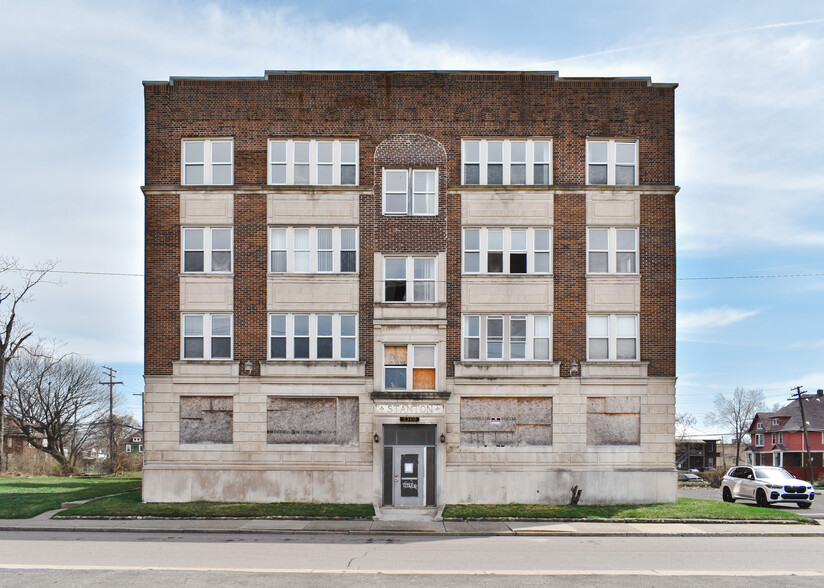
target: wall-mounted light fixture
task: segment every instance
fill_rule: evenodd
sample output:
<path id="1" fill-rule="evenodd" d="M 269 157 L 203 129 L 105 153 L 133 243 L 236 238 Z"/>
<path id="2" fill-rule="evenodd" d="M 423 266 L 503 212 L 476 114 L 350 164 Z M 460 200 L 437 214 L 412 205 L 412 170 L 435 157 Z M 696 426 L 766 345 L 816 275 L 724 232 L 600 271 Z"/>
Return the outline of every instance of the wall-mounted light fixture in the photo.
<path id="1" fill-rule="evenodd" d="M 577 361 L 573 360 L 570 365 L 570 376 L 577 375 L 579 371 L 579 365 Z"/>
<path id="2" fill-rule="evenodd" d="M 253 370 L 253 363 L 252 361 L 247 359 L 244 365 L 244 369 L 247 375 L 251 375 Z"/>
<path id="3" fill-rule="evenodd" d="M 441 443 L 445 443 L 445 435 L 443 434 L 441 434 L 439 439 Z"/>
<path id="4" fill-rule="evenodd" d="M 376 433 L 375 433 L 373 438 L 375 443 L 379 443 L 380 439 L 379 435 Z"/>

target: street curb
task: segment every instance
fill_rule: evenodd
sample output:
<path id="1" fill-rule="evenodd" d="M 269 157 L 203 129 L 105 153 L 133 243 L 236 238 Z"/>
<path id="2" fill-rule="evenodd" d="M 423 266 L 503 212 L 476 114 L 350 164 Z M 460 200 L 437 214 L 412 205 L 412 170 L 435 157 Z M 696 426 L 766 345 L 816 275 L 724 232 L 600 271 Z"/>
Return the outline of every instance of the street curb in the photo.
<path id="1" fill-rule="evenodd" d="M 411 530 L 319 530 L 289 529 L 150 529 L 100 527 L 96 528 L 60 527 L 42 527 L 10 526 L 0 528 L 0 532 L 54 532 L 77 533 L 181 534 L 204 535 L 214 534 L 272 535 L 337 535 L 370 536 L 449 537 L 485 537 L 489 536 L 538 537 L 727 537 L 823 537 L 824 532 L 803 532 L 799 533 L 781 532 L 697 532 L 657 533 L 643 532 L 552 531 L 528 530 L 501 532 L 463 531 L 446 532 Z"/>

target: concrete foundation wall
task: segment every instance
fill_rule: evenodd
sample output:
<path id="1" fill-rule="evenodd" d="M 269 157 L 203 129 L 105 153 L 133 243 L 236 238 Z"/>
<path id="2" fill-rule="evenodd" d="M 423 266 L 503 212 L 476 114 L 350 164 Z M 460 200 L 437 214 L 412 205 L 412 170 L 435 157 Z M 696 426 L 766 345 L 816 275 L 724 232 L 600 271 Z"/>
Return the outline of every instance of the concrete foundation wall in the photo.
<path id="1" fill-rule="evenodd" d="M 418 401 L 427 407 L 426 422 L 437 426 L 437 436 L 444 435 L 444 443 L 438 443 L 439 477 L 438 503 L 568 503 L 572 485 L 583 490 L 581 503 L 620 503 L 671 502 L 675 500 L 674 437 L 674 379 L 638 377 L 643 365 L 632 371 L 621 365 L 601 366 L 596 372 L 583 365 L 583 372 L 599 375 L 581 378 L 559 378 L 553 364 L 547 367 L 526 365 L 517 372 L 505 368 L 480 370 L 461 365 L 460 377 L 446 379 L 445 386 L 452 393 L 448 400 Z M 232 375 L 205 377 L 181 376 L 147 378 L 145 439 L 144 500 L 152 502 L 202 500 L 371 502 L 380 496 L 382 444 L 372 440 L 383 424 L 400 422 L 403 411 L 376 414 L 376 403 L 371 399 L 372 379 L 352 374 L 340 377 L 331 369 L 326 378 L 286 373 L 261 378 Z M 280 408 L 300 399 L 329 404 L 327 429 L 332 430 L 332 402 L 335 398 L 335 437 L 326 442 L 267 443 L 269 412 L 273 397 Z M 212 398 L 222 408 L 232 398 L 232 443 L 180 444 L 181 418 L 191 413 L 180 397 Z M 505 425 L 537 426 L 540 438 L 509 446 L 477 443 L 462 434 L 462 403 L 467 406 L 466 417 L 500 417 Z M 591 438 L 591 415 L 631 413 L 638 424 L 638 444 L 595 444 Z M 355 443 L 340 444 L 341 437 L 355 433 Z M 399 408 L 410 403 L 397 399 Z M 440 406 L 434 413 L 428 406 Z M 541 444 L 547 435 L 551 443 Z"/>

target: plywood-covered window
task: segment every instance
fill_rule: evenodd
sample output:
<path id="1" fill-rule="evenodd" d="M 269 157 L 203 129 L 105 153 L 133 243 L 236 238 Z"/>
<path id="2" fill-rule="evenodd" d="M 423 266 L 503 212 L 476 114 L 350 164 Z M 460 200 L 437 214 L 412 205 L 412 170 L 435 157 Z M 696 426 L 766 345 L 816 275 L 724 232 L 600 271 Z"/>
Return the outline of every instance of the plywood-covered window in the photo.
<path id="1" fill-rule="evenodd" d="M 384 345 L 384 389 L 389 390 L 436 390 L 436 345 Z"/>

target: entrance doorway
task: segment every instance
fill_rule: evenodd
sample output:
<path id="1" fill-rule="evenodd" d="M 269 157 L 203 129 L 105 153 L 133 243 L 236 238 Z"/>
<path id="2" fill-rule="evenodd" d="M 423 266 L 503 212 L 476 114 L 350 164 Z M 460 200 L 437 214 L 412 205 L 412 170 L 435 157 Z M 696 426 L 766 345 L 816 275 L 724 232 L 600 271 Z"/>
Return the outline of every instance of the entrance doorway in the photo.
<path id="1" fill-rule="evenodd" d="M 436 425 L 384 425 L 383 430 L 384 445 L 383 452 L 383 506 L 414 507 L 435 506 L 436 470 Z"/>

